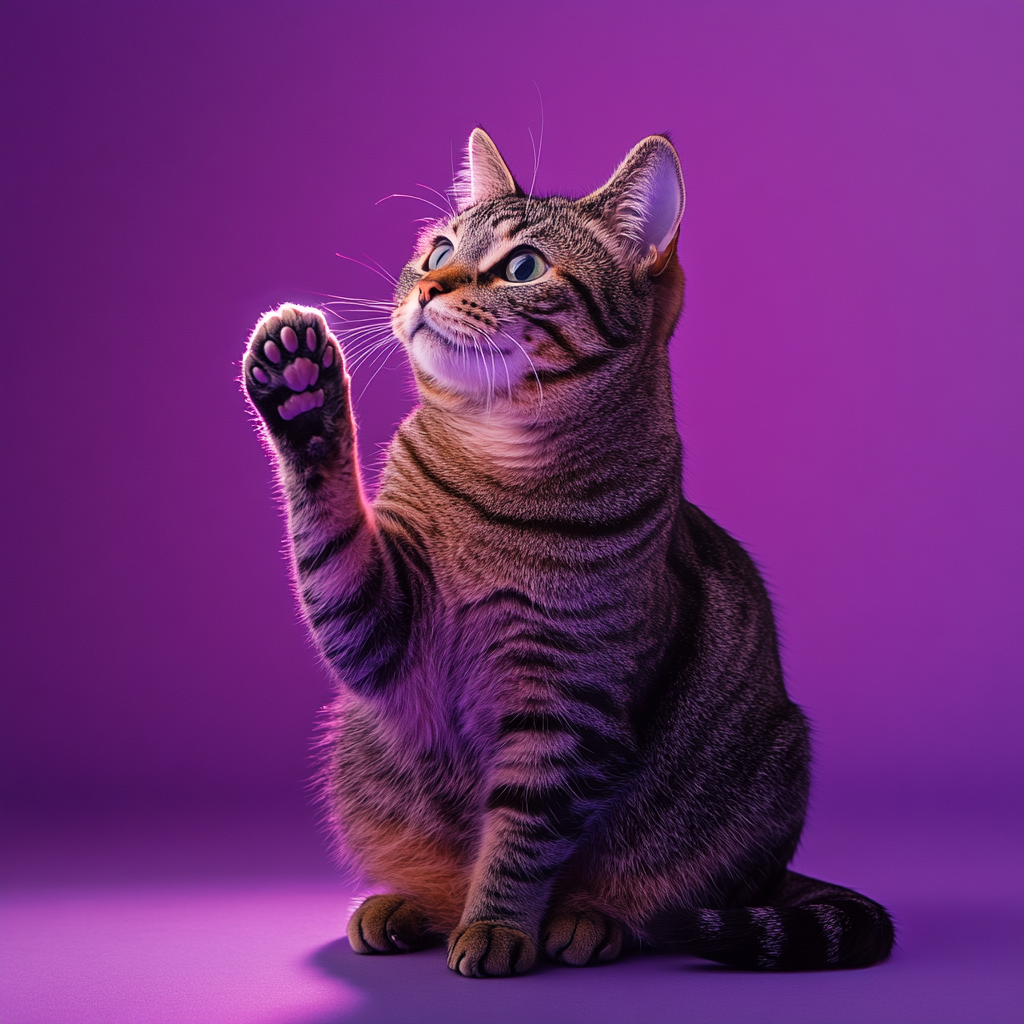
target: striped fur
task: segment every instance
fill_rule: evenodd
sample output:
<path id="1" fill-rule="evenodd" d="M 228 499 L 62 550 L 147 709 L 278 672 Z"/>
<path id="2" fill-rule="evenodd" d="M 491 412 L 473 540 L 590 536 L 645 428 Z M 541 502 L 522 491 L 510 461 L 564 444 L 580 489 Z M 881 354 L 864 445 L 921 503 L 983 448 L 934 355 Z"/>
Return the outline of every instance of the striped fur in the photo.
<path id="1" fill-rule="evenodd" d="M 758 970 L 859 966 L 888 956 L 893 930 L 884 909 L 857 894 L 786 872 L 804 823 L 810 754 L 805 719 L 785 693 L 770 602 L 754 564 L 738 544 L 684 498 L 666 346 L 682 306 L 683 278 L 674 251 L 684 192 L 674 149 L 659 135 L 638 144 L 606 186 L 584 199 L 526 196 L 487 137 L 473 132 L 458 210 L 427 228 L 397 287 L 391 325 L 409 354 L 422 399 L 391 443 L 380 492 L 369 505 L 360 486 L 346 370 L 337 344 L 317 310 L 288 305 L 266 316 L 253 334 L 245 361 L 245 384 L 275 458 L 287 503 L 295 579 L 315 643 L 342 685 L 332 713 L 324 784 L 341 847 L 367 877 L 393 895 L 371 897 L 352 917 L 349 938 L 359 952 L 402 951 L 447 937 L 450 967 L 468 976 L 506 975 L 527 970 L 542 947 L 554 960 L 577 965 L 612 960 L 626 943 L 652 944 Z"/>

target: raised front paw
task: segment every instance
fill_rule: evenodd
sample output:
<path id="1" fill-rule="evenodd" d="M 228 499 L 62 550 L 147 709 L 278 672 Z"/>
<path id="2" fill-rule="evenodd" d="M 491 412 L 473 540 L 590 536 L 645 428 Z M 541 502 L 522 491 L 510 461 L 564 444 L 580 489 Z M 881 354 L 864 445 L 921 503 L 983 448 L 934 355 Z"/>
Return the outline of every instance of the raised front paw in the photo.
<path id="1" fill-rule="evenodd" d="M 620 925 L 612 919 L 597 911 L 557 913 L 548 921 L 543 931 L 543 943 L 546 955 L 554 961 L 573 966 L 586 966 L 613 961 L 620 955 L 623 943 L 623 931 Z"/>
<path id="2" fill-rule="evenodd" d="M 412 900 L 400 895 L 388 894 L 369 896 L 352 915 L 348 925 L 348 938 L 353 951 L 362 954 L 371 954 L 409 952 L 424 948 L 438 939 L 430 932 L 424 914 Z"/>
<path id="3" fill-rule="evenodd" d="M 340 417 L 347 412 L 348 384 L 340 351 L 321 313 L 311 308 L 285 304 L 262 318 L 251 336 L 243 364 L 244 382 L 249 398 L 273 435 L 294 447 L 305 449 L 318 437 L 325 444 L 337 434 Z"/>
<path id="4" fill-rule="evenodd" d="M 524 973 L 532 967 L 536 959 L 536 946 L 530 936 L 516 928 L 497 922 L 484 920 L 475 922 L 453 933 L 449 942 L 448 967 L 466 977 L 505 977 Z"/>

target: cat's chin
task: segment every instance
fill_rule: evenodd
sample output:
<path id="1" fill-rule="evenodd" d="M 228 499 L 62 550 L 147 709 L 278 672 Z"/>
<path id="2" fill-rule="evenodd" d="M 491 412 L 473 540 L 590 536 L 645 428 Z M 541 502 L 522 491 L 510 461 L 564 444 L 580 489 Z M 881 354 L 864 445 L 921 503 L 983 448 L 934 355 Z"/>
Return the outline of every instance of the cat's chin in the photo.
<path id="1" fill-rule="evenodd" d="M 464 397 L 492 401 L 512 397 L 521 383 L 528 367 L 526 358 L 520 351 L 504 349 L 493 342 L 460 341 L 429 328 L 421 327 L 415 334 L 408 349 L 410 357 L 419 370 L 443 387 Z"/>

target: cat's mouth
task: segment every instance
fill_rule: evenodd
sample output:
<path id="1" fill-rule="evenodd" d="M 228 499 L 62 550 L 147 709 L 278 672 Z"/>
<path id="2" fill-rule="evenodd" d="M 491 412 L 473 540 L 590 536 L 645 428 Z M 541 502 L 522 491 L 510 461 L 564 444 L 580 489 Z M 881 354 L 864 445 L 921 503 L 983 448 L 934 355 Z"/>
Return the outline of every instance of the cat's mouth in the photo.
<path id="1" fill-rule="evenodd" d="M 469 323 L 447 310 L 405 306 L 395 322 L 395 334 L 406 344 L 410 359 L 426 376 L 465 396 L 476 396 L 490 403 L 503 394 L 510 396 L 518 387 L 532 361 L 524 348 L 491 319 L 486 323 Z"/>
<path id="2" fill-rule="evenodd" d="M 422 331 L 427 332 L 431 338 L 440 342 L 443 346 L 460 354 L 500 355 L 505 356 L 510 355 L 512 350 L 504 348 L 495 341 L 486 331 L 467 329 L 458 324 L 445 321 L 439 322 L 433 317 L 429 319 L 422 313 L 411 334 L 410 339 Z"/>

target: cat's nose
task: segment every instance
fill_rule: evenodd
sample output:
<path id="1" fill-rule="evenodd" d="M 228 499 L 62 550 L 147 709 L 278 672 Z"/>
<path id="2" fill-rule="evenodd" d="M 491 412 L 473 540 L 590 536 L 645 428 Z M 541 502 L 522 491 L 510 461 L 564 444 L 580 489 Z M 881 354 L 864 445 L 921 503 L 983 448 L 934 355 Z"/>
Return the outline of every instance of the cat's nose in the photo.
<path id="1" fill-rule="evenodd" d="M 441 283 L 435 280 L 424 279 L 419 281 L 417 286 L 419 291 L 419 304 L 422 309 L 435 295 L 443 293 L 445 289 Z"/>

